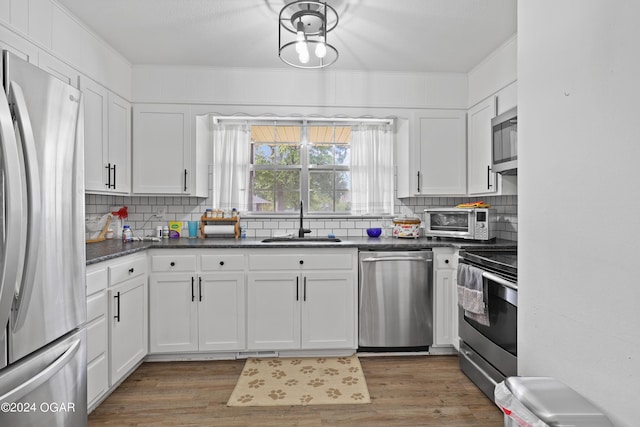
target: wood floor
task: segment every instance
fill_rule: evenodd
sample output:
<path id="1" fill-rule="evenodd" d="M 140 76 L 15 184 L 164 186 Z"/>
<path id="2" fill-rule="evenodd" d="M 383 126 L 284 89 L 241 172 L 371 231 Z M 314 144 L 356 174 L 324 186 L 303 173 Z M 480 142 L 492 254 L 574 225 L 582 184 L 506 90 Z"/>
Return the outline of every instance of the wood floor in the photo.
<path id="1" fill-rule="evenodd" d="M 144 363 L 107 399 L 89 416 L 89 426 L 163 426 L 167 425 L 232 427 L 241 426 L 351 426 L 356 427 L 433 426 L 455 426 L 498 427 L 503 425 L 501 411 L 475 387 L 459 369 L 457 356 L 413 356 L 409 357 L 360 357 L 371 397 L 371 404 L 344 405 L 267 407 L 238 408 L 225 406 L 244 364 L 243 360 L 227 361 Z"/>

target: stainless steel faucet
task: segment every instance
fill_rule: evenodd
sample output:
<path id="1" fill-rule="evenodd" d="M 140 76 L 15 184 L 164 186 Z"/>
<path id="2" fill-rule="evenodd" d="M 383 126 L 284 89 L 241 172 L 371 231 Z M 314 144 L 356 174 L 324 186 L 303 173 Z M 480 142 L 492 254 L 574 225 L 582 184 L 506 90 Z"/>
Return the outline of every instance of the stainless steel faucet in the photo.
<path id="1" fill-rule="evenodd" d="M 303 202 L 301 199 L 300 204 L 300 225 L 298 235 L 299 238 L 303 238 L 305 234 L 310 233 L 311 233 L 311 229 L 305 229 L 303 226 Z"/>

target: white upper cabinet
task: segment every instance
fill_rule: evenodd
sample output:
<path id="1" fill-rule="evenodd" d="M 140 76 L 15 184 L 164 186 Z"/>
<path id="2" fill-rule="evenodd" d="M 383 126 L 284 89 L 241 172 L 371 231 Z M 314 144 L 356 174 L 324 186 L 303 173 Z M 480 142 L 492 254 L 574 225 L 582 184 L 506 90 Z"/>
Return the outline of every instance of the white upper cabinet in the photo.
<path id="1" fill-rule="evenodd" d="M 114 194 L 129 194 L 131 190 L 131 108 L 128 102 L 90 79 L 81 76 L 79 88 L 83 91 L 85 114 L 85 190 L 91 193 Z"/>
<path id="2" fill-rule="evenodd" d="M 406 197 L 424 195 L 459 195 L 466 194 L 466 133 L 465 112 L 458 110 L 434 110 L 425 112 L 416 113 L 412 120 L 410 129 L 405 129 L 408 125 L 402 121 L 397 131 L 398 136 L 396 157 L 397 173 L 397 187 L 398 197 Z"/>
<path id="3" fill-rule="evenodd" d="M 38 54 L 38 67 L 44 70 L 68 84 L 76 88 L 79 88 L 79 79 L 80 75 L 78 71 L 44 51 L 40 51 Z"/>
<path id="4" fill-rule="evenodd" d="M 203 182 L 200 176 L 208 174 L 206 167 L 197 167 L 196 156 L 197 150 L 194 132 L 195 120 L 191 114 L 189 106 L 181 105 L 151 104 L 136 104 L 133 109 L 133 192 L 137 194 L 149 194 L 188 195 L 202 197 L 207 197 L 207 190 L 204 186 L 195 184 Z"/>
<path id="5" fill-rule="evenodd" d="M 468 184 L 469 194 L 488 194 L 497 192 L 497 177 L 491 168 L 492 163 L 491 154 L 491 120 L 495 115 L 495 102 L 494 97 L 489 97 L 469 110 L 468 115 Z"/>
<path id="6" fill-rule="evenodd" d="M 134 165 L 133 192 L 139 194 L 182 194 L 187 195 L 190 189 L 189 182 L 191 172 L 188 162 L 190 151 L 191 128 L 189 124 L 189 107 L 180 105 L 141 105 L 135 104 L 133 111 L 134 130 L 133 135 L 133 161 Z"/>
<path id="7" fill-rule="evenodd" d="M 9 51 L 24 60 L 35 65 L 38 65 L 38 50 L 35 46 L 6 28 L 0 25 L 0 49 Z"/>
<path id="8" fill-rule="evenodd" d="M 517 81 L 509 85 L 494 95 L 483 100 L 468 111 L 468 190 L 470 195 L 504 195 L 517 193 L 517 176 L 506 176 L 494 173 L 492 169 L 492 138 L 491 119 L 517 105 Z"/>

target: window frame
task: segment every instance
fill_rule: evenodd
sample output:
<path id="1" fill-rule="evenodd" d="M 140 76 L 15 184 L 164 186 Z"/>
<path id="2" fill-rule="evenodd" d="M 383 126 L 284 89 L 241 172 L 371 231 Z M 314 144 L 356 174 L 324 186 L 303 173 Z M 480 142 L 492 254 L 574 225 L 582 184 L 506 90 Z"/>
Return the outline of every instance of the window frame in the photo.
<path id="1" fill-rule="evenodd" d="M 257 170 L 300 170 L 300 197 L 304 207 L 304 214 L 320 217 L 353 217 L 352 212 L 340 211 L 325 212 L 319 211 L 309 211 L 309 176 L 311 171 L 330 171 L 334 173 L 338 171 L 344 171 L 351 172 L 351 166 L 334 164 L 329 166 L 309 166 L 309 128 L 316 125 L 333 126 L 335 134 L 335 126 L 357 126 L 365 124 L 384 124 L 393 125 L 394 119 L 361 118 L 329 117 L 325 118 L 321 117 L 308 118 L 304 117 L 283 117 L 263 116 L 249 117 L 227 116 L 213 116 L 213 123 L 224 122 L 241 122 L 251 127 L 255 125 L 264 125 L 283 126 L 289 125 L 301 127 L 300 155 L 300 165 L 255 165 L 251 159 L 249 170 L 250 174 L 255 171 L 255 167 L 259 166 Z M 299 210 L 281 212 L 273 211 L 266 212 L 254 211 L 247 211 L 248 217 L 274 217 L 278 216 L 289 217 L 293 215 L 299 215 Z M 254 189 L 249 179 L 251 187 L 248 192 L 253 193 Z M 334 182 L 334 197 L 336 191 Z"/>

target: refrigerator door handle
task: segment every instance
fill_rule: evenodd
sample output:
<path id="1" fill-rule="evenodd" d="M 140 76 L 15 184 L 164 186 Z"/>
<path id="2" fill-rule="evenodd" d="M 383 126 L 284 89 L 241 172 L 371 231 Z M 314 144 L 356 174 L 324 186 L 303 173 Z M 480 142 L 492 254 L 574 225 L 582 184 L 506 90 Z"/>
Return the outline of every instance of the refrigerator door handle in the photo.
<path id="1" fill-rule="evenodd" d="M 4 91 L 0 90 L 0 152 L 3 163 L 5 186 L 5 206 L 4 215 L 5 219 L 3 256 L 0 276 L 0 325 L 6 325 L 11 312 L 11 307 L 18 277 L 18 268 L 20 243 L 23 239 L 22 232 L 23 228 L 21 223 L 23 215 L 22 208 L 23 203 L 22 180 L 20 169 L 20 160 L 18 144 L 15 135 L 7 98 Z"/>
<path id="2" fill-rule="evenodd" d="M 22 142 L 26 175 L 28 205 L 27 218 L 27 244 L 25 254 L 25 261 L 22 280 L 14 298 L 14 312 L 15 319 L 14 330 L 20 329 L 24 323 L 33 288 L 39 248 L 38 239 L 40 238 L 41 226 L 40 174 L 34 136 L 31 123 L 22 89 L 17 83 L 11 81 L 9 91 L 9 101 L 15 105 L 14 112 Z"/>
<path id="3" fill-rule="evenodd" d="M 28 381 L 0 396 L 0 402 L 16 402 L 36 389 L 46 382 L 52 377 L 73 358 L 81 346 L 81 340 L 79 339 L 74 341 L 66 351 L 52 363 L 43 370 L 29 379 Z"/>

